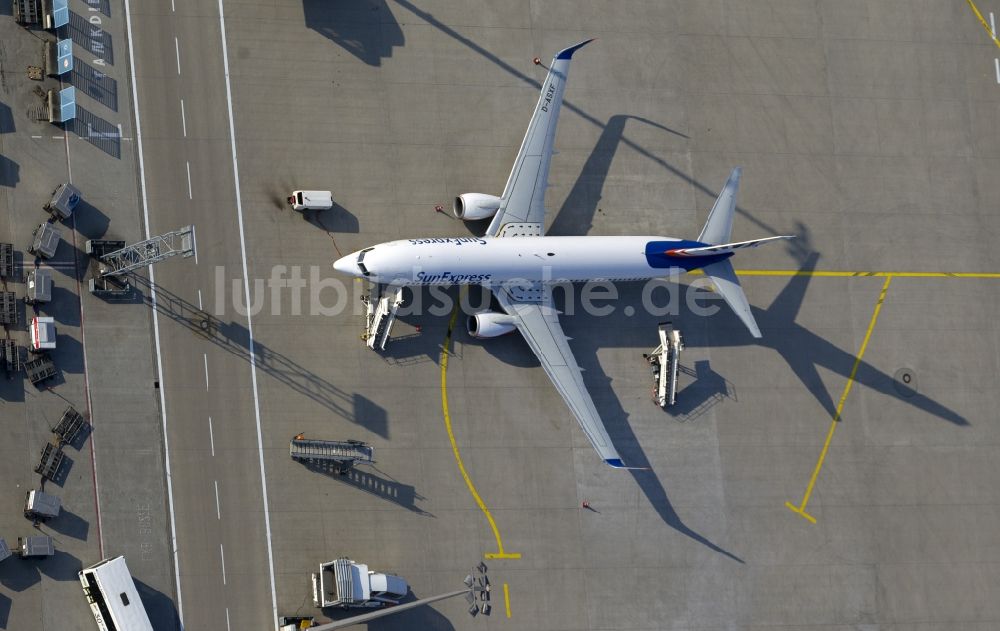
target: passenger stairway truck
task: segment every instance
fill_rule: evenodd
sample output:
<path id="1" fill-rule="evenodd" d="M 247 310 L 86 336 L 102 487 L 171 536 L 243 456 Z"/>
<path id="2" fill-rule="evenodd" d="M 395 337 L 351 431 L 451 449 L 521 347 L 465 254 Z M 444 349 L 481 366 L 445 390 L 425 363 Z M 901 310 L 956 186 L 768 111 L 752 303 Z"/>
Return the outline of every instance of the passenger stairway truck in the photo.
<path id="1" fill-rule="evenodd" d="M 403 304 L 403 288 L 398 286 L 387 288 L 381 285 L 373 285 L 370 295 L 361 298 L 366 307 L 366 332 L 364 336 L 367 347 L 373 350 L 385 350 L 399 307 Z"/>
<path id="2" fill-rule="evenodd" d="M 373 447 L 361 441 L 354 440 L 336 441 L 309 439 L 302 434 L 298 434 L 290 442 L 290 456 L 293 460 L 320 463 L 332 463 L 343 472 L 358 464 L 371 465 L 375 463 Z"/>
<path id="3" fill-rule="evenodd" d="M 120 556 L 104 560 L 80 571 L 78 575 L 84 592 L 100 631 L 152 631 L 153 628 L 123 556 Z"/>
<path id="4" fill-rule="evenodd" d="M 645 357 L 653 368 L 654 386 L 653 397 L 655 402 L 662 408 L 676 404 L 677 382 L 679 367 L 679 355 L 683 348 L 683 343 L 680 332 L 672 327 L 672 322 L 663 322 L 658 327 L 658 332 L 660 344 Z"/>
<path id="5" fill-rule="evenodd" d="M 396 605 L 409 593 L 408 583 L 399 576 L 371 571 L 368 566 L 346 558 L 320 564 L 320 571 L 312 575 L 314 605 L 318 607 L 363 608 L 378 608 L 389 605 Z"/>

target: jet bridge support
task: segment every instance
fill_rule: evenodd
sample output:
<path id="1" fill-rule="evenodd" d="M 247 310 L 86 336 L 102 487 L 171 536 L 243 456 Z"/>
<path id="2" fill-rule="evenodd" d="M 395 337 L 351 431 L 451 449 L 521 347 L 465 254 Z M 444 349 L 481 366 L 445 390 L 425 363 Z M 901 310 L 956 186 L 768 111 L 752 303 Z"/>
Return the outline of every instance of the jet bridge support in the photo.
<path id="1" fill-rule="evenodd" d="M 403 301 L 403 288 L 399 286 L 386 286 L 378 284 L 372 284 L 368 295 L 361 298 L 366 307 L 366 330 L 363 338 L 370 349 L 375 350 L 385 350 L 397 312 Z"/>
<path id="2" fill-rule="evenodd" d="M 683 348 L 683 341 L 679 330 L 674 329 L 671 322 L 663 322 L 658 327 L 660 344 L 648 354 L 643 355 L 652 366 L 654 381 L 653 399 L 662 408 L 676 404 L 677 380 L 679 368 L 679 355 Z"/>

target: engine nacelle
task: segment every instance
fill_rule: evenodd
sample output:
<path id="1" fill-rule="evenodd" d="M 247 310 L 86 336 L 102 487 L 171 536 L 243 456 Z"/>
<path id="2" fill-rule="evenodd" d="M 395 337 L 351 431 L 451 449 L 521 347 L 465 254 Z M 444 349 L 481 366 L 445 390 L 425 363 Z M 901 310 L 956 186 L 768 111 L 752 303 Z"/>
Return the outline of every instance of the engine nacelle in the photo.
<path id="1" fill-rule="evenodd" d="M 474 314 L 469 316 L 467 324 L 468 333 L 471 337 L 481 339 L 497 337 L 514 331 L 516 327 L 514 322 L 514 318 L 508 315 L 489 311 Z"/>
<path id="2" fill-rule="evenodd" d="M 466 193 L 455 198 L 453 205 L 453 212 L 456 217 L 465 221 L 476 221 L 490 218 L 494 216 L 499 209 L 501 203 L 501 199 L 494 196 L 478 193 Z"/>

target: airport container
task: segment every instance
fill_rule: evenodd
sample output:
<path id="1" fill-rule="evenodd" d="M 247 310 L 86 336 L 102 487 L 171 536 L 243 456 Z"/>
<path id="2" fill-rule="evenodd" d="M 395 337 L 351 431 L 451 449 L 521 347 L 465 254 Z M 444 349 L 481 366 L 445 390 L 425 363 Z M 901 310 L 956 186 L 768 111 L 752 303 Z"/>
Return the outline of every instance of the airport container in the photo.
<path id="1" fill-rule="evenodd" d="M 52 495 L 36 490 L 31 490 L 26 493 L 24 512 L 24 516 L 27 518 L 41 521 L 58 516 L 61 508 L 61 500 L 56 496 Z"/>
<path id="2" fill-rule="evenodd" d="M 52 258 L 55 254 L 61 239 L 61 231 L 50 223 L 46 222 L 39 225 L 33 232 L 33 240 L 31 245 L 28 249 L 28 253 L 47 259 Z"/>
<path id="3" fill-rule="evenodd" d="M 52 291 L 52 271 L 48 269 L 37 269 L 28 274 L 27 285 L 27 295 L 25 299 L 28 304 L 43 303 L 51 301 Z"/>
<path id="4" fill-rule="evenodd" d="M 71 216 L 73 211 L 80 200 L 80 191 L 70 183 L 63 183 L 54 192 L 49 202 L 44 205 L 44 209 L 59 219 L 65 219 Z"/>
<path id="5" fill-rule="evenodd" d="M 51 536 L 38 535 L 18 538 L 18 554 L 23 558 L 52 556 L 54 552 L 53 542 Z"/>

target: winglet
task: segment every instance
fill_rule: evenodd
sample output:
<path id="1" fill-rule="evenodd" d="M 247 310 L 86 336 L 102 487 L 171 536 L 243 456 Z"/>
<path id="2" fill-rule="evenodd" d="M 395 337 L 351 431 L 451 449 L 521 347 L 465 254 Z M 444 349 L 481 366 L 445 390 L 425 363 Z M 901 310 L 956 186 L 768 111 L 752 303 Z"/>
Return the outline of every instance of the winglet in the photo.
<path id="1" fill-rule="evenodd" d="M 619 457 L 614 459 L 606 459 L 605 463 L 612 467 L 617 469 L 632 470 L 650 470 L 650 467 L 631 467 L 624 465 L 623 461 Z"/>
<path id="2" fill-rule="evenodd" d="M 567 60 L 572 58 L 572 56 L 577 50 L 590 43 L 597 38 L 591 38 L 560 51 L 555 56 L 555 60 Z"/>

